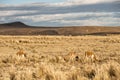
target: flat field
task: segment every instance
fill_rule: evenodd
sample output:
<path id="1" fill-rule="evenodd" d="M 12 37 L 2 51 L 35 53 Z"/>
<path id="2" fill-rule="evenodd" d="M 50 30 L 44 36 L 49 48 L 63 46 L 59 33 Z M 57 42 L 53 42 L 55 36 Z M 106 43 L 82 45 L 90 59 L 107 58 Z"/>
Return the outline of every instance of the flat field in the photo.
<path id="1" fill-rule="evenodd" d="M 0 80 L 120 80 L 120 35 L 97 36 L 88 35 L 84 36 L 2 36 L 1 34 L 0 39 Z M 90 59 L 86 60 L 85 55 L 85 51 L 92 51 L 96 55 L 97 61 L 91 61 Z M 74 52 L 78 55 L 78 60 L 72 59 L 70 58 L 72 57 L 67 56 L 67 60 L 66 61 L 65 56 L 70 52 Z M 16 53 L 21 49 L 24 51 L 25 55 L 24 57 L 22 56 L 18 56 Z"/>

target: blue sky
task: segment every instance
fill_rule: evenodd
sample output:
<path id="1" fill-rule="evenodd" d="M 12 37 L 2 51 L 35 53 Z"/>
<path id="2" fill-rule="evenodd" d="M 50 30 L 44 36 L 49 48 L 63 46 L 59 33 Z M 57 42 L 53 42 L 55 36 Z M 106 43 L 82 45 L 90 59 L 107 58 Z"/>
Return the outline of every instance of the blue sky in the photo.
<path id="1" fill-rule="evenodd" d="M 3 4 L 22 4 L 31 3 L 42 2 L 49 3 L 62 2 L 66 0 L 1 0 L 0 3 Z"/>
<path id="2" fill-rule="evenodd" d="M 0 2 L 0 23 L 6 23 L 18 21 L 22 22 L 29 25 L 38 26 L 120 26 L 120 1 L 118 0 L 3 0 L 1 1 Z M 42 2 L 44 3 L 41 3 Z"/>

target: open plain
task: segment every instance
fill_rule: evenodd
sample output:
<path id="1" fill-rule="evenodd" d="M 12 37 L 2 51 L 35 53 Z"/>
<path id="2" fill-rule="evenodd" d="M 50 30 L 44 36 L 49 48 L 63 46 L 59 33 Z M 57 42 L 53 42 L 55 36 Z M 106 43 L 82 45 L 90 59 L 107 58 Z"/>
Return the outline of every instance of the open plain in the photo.
<path id="1" fill-rule="evenodd" d="M 81 36 L 30 36 L 2 36 L 1 34 L 0 39 L 0 80 L 120 80 L 120 35 L 116 35 L 98 36 L 87 35 Z M 86 60 L 85 55 L 85 51 L 92 51 L 96 55 L 97 61 L 91 61 L 90 59 Z M 74 55 L 71 60 L 71 57 L 66 56 L 70 52 L 74 52 L 77 57 L 78 60 L 74 59 Z M 24 55 L 26 56 L 17 55 L 20 49 L 24 51 L 22 53 L 26 54 Z M 64 56 L 68 57 L 67 58 L 67 60 L 66 60 Z"/>

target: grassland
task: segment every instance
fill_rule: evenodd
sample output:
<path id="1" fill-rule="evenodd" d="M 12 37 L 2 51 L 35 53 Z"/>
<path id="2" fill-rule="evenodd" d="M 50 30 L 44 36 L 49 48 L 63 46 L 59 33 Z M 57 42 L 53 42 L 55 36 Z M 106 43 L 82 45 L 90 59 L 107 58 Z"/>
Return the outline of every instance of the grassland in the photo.
<path id="1" fill-rule="evenodd" d="M 90 36 L 92 35 L 86 36 L 2 36 L 1 34 L 0 39 L 0 80 L 120 80 L 120 35 L 96 36 Z M 92 62 L 88 61 L 85 61 L 85 59 L 84 53 L 88 50 L 93 51 L 99 61 Z M 68 57 L 68 61 L 67 62 L 64 58 L 65 55 L 72 51 L 76 52 L 79 57 L 79 61 L 72 60 L 74 61 L 70 61 Z M 25 57 L 17 56 L 16 53 L 20 50 L 18 49 L 23 49 L 26 54 L 26 56 Z"/>

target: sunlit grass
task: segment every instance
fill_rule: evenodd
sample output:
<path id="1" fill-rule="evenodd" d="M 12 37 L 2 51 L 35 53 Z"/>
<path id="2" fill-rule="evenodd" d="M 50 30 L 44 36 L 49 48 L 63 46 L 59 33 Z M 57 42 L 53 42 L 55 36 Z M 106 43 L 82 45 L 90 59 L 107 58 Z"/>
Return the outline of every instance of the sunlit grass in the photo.
<path id="1" fill-rule="evenodd" d="M 114 35 L 110 36 L 61 36 L 0 36 L 0 80 L 119 80 L 120 78 L 120 48 L 120 35 L 112 36 Z M 89 51 L 89 50 L 93 52 L 98 60 L 96 61 L 88 61 L 92 59 L 90 59 L 86 60 L 85 53 L 85 51 Z M 25 56 L 23 57 L 17 53 L 19 53 L 19 52 L 23 54 L 24 52 Z M 23 51 L 22 52 L 18 50 L 20 50 L 20 47 Z"/>

